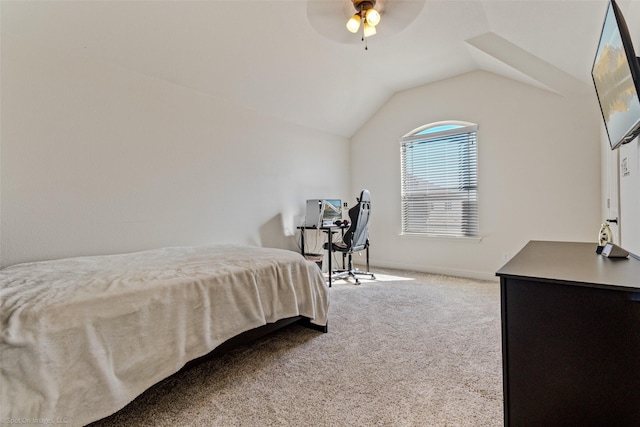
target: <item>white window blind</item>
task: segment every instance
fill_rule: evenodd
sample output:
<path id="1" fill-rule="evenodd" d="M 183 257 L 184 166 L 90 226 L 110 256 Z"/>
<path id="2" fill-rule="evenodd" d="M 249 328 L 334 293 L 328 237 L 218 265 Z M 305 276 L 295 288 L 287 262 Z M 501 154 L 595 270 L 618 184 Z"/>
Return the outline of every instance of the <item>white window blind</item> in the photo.
<path id="1" fill-rule="evenodd" d="M 406 234 L 421 234 L 433 236 L 462 237 L 477 237 L 479 232 L 477 181 L 477 125 L 467 124 L 448 124 L 438 123 L 422 127 L 401 139 L 401 174 L 402 232 Z"/>

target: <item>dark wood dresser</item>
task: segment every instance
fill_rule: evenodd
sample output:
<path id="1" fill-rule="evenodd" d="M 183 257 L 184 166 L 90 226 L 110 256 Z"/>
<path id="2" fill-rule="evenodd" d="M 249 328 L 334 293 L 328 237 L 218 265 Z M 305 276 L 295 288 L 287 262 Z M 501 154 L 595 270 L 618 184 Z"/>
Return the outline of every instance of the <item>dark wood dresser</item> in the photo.
<path id="1" fill-rule="evenodd" d="M 596 254 L 596 243 L 585 243 L 531 241 L 513 258 L 496 273 L 500 278 L 501 300 L 505 425 L 517 427 L 530 426 L 640 426 L 640 261 L 635 259 L 610 259 Z"/>

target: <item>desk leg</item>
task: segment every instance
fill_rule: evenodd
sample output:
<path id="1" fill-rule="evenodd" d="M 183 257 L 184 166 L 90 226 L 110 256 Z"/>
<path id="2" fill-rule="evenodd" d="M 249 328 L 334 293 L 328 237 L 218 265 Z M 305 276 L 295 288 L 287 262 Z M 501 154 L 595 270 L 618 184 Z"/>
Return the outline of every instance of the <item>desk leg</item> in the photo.
<path id="1" fill-rule="evenodd" d="M 343 252 L 342 255 L 342 270 L 346 270 L 345 260 L 346 256 L 346 253 Z M 344 239 L 344 233 L 345 227 L 341 227 L 341 234 L 343 241 Z"/>
<path id="2" fill-rule="evenodd" d="M 301 254 L 304 258 L 305 254 L 305 229 L 303 228 L 300 229 L 301 239 Z"/>
<path id="3" fill-rule="evenodd" d="M 328 246 L 327 244 L 328 252 L 328 263 L 329 287 L 331 287 L 332 283 L 332 234 L 333 234 L 330 229 L 327 234 L 328 236 Z"/>

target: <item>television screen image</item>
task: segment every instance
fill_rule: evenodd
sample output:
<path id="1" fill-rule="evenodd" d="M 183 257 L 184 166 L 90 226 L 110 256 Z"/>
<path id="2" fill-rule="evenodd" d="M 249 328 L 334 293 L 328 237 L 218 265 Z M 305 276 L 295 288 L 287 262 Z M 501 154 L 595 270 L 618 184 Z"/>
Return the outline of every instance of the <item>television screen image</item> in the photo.
<path id="1" fill-rule="evenodd" d="M 592 70 L 592 76 L 610 144 L 612 149 L 629 142 L 640 134 L 640 101 L 639 97 L 640 87 L 640 64 L 633 48 L 629 32 L 622 14 L 614 0 L 610 0 Z"/>

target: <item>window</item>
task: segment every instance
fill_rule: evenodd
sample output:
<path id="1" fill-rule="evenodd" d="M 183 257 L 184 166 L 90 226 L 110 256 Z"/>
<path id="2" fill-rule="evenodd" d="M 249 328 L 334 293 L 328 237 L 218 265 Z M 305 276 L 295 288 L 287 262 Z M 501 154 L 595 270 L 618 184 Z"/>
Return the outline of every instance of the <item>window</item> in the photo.
<path id="1" fill-rule="evenodd" d="M 401 179 L 402 233 L 452 237 L 479 237 L 477 190 L 477 125 L 470 123 L 449 121 L 429 124 L 410 132 L 401 139 Z"/>

